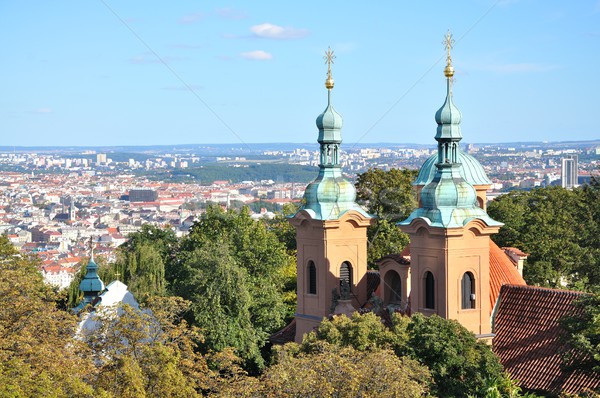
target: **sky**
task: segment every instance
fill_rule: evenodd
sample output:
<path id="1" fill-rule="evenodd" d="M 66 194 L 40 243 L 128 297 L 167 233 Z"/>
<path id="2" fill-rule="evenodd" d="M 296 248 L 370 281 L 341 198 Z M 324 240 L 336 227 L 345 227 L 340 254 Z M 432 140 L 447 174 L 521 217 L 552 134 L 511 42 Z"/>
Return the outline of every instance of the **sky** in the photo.
<path id="1" fill-rule="evenodd" d="M 588 140 L 599 139 L 600 89 L 600 0 L 581 0 L 347 1 L 280 1 L 28 0 L 0 0 L 0 146 L 88 146 L 287 142 L 316 142 L 315 118 L 327 107 L 325 51 L 330 46 L 336 56 L 332 69 L 335 84 L 331 101 L 344 120 L 342 134 L 345 146 L 379 142 L 433 144 L 436 127 L 434 115 L 445 99 L 445 51 L 442 40 L 449 29 L 455 40 L 452 56 L 455 69 L 454 102 L 462 113 L 463 143 Z"/>

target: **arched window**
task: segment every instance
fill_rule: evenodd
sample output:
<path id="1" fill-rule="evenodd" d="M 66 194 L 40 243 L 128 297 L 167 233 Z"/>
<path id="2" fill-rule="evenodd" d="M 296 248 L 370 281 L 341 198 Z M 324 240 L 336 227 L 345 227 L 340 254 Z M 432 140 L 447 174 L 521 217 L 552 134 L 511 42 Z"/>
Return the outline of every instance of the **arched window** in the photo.
<path id="1" fill-rule="evenodd" d="M 469 272 L 467 272 L 463 275 L 461 285 L 462 309 L 471 309 L 475 308 L 475 282 L 473 274 Z"/>
<path id="2" fill-rule="evenodd" d="M 308 262 L 308 293 L 311 294 L 316 294 L 317 292 L 317 276 L 315 263 L 312 260 Z"/>
<path id="3" fill-rule="evenodd" d="M 401 304 L 402 298 L 402 288 L 401 279 L 398 273 L 393 270 L 391 270 L 386 273 L 384 278 L 385 290 L 385 304 Z"/>
<path id="4" fill-rule="evenodd" d="M 424 278 L 425 292 L 425 308 L 430 309 L 435 309 L 435 282 L 433 274 L 429 271 L 427 271 Z"/>
<path id="5" fill-rule="evenodd" d="M 348 262 L 343 262 L 340 268 L 340 293 L 342 296 L 345 291 L 346 287 L 343 286 L 346 285 L 348 290 L 349 295 L 352 291 L 352 282 L 353 284 L 352 275 L 352 265 Z"/>

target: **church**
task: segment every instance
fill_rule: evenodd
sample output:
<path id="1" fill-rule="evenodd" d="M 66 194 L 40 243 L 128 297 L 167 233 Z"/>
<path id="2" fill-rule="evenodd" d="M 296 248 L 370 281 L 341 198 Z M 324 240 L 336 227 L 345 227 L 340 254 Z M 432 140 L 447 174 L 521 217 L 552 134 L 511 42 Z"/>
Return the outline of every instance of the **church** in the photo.
<path id="1" fill-rule="evenodd" d="M 367 229 L 375 220 L 356 203 L 356 192 L 352 183 L 345 179 L 339 160 L 342 118 L 332 105 L 333 79 L 331 69 L 334 57 L 330 49 L 325 56 L 328 69 L 325 84 L 327 91 L 327 107 L 317 118 L 320 163 L 318 177 L 306 187 L 303 206 L 288 220 L 296 229 L 297 251 L 297 308 L 294 321 L 271 338 L 271 342 L 302 341 L 304 335 L 317 327 L 323 318 L 339 314 L 351 314 L 369 307 L 372 300 L 378 300 L 385 308 L 411 314 L 416 312 L 456 320 L 479 338 L 490 343 L 507 371 L 527 389 L 551 392 L 577 392 L 582 387 L 595 388 L 600 387 L 600 379 L 561 369 L 561 343 L 559 319 L 574 310 L 572 303 L 581 293 L 527 286 L 522 276 L 523 262 L 528 255 L 514 248 L 499 248 L 490 238 L 504 225 L 486 213 L 486 192 L 492 185 L 479 161 L 460 149 L 462 115 L 453 100 L 452 36 L 448 33 L 445 39 L 447 53 L 445 66 L 446 96 L 442 107 L 435 113 L 437 152 L 423 164 L 414 183 L 419 207 L 396 226 L 410 236 L 410 244 L 402 252 L 379 259 L 379 271 L 367 271 Z"/>

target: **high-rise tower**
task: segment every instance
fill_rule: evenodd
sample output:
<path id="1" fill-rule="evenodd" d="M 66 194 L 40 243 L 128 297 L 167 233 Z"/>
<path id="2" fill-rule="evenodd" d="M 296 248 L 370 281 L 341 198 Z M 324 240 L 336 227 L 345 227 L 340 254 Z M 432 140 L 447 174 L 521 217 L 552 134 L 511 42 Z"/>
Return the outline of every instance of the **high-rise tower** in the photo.
<path id="1" fill-rule="evenodd" d="M 296 341 L 301 341 L 304 334 L 310 331 L 320 323 L 323 318 L 334 312 L 336 299 L 340 298 L 349 306 L 357 309 L 366 302 L 367 240 L 366 229 L 372 222 L 372 218 L 355 202 L 356 191 L 352 183 L 344 178 L 339 161 L 341 138 L 342 117 L 334 110 L 332 103 L 332 91 L 334 84 L 331 72 L 331 66 L 335 57 L 329 48 L 324 57 L 328 67 L 325 85 L 328 91 L 328 103 L 324 112 L 317 117 L 316 123 L 319 131 L 318 140 L 320 147 L 319 173 L 316 179 L 308 185 L 305 191 L 303 207 L 288 220 L 296 229 L 297 251 L 297 301 L 296 322 Z"/>
<path id="2" fill-rule="evenodd" d="M 502 224 L 490 218 L 483 208 L 480 196 L 472 184 L 464 179 L 465 169 L 459 161 L 465 158 L 458 145 L 462 138 L 460 124 L 462 115 L 453 102 L 452 88 L 454 71 L 451 55 L 453 44 L 452 35 L 448 32 L 445 38 L 447 53 L 447 62 L 444 72 L 446 77 L 447 93 L 444 104 L 436 113 L 435 118 L 438 125 L 435 138 L 438 147 L 433 178 L 423 180 L 427 182 L 420 191 L 420 206 L 405 220 L 399 223 L 400 228 L 410 235 L 410 287 L 411 311 L 438 315 L 448 319 L 455 319 L 477 335 L 485 336 L 490 334 L 489 265 L 490 235 L 497 232 Z M 488 181 L 486 177 L 477 179 L 483 185 Z"/>
<path id="3" fill-rule="evenodd" d="M 567 188 L 571 189 L 578 186 L 578 155 L 571 155 L 561 159 L 561 185 L 563 188 Z"/>

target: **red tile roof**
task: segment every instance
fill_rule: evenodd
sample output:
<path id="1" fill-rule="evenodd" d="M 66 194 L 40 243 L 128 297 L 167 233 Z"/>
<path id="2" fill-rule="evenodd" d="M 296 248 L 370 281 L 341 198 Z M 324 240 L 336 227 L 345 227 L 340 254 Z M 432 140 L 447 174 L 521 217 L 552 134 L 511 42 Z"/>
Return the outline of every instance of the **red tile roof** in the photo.
<path id="1" fill-rule="evenodd" d="M 282 329 L 276 332 L 269 337 L 269 341 L 274 344 L 284 344 L 295 340 L 296 330 L 296 319 L 294 318 L 291 322 Z"/>
<path id="2" fill-rule="evenodd" d="M 493 309 L 501 289 L 502 285 L 506 284 L 519 285 L 526 285 L 525 281 L 519 273 L 517 269 L 505 252 L 501 249 L 490 239 L 490 254 L 489 258 L 490 266 L 490 308 Z"/>
<path id="3" fill-rule="evenodd" d="M 565 352 L 564 331 L 558 322 L 564 315 L 573 315 L 575 308 L 572 302 L 584 293 L 578 292 L 527 286 L 503 285 L 500 291 L 498 306 L 493 319 L 493 331 L 496 335 L 493 339 L 493 350 L 499 357 L 507 372 L 521 384 L 524 389 L 544 391 L 556 394 L 563 392 L 568 393 L 576 393 L 588 388 L 600 388 L 600 378 L 578 372 L 568 371 L 561 368 L 562 363 L 561 354 Z"/>

